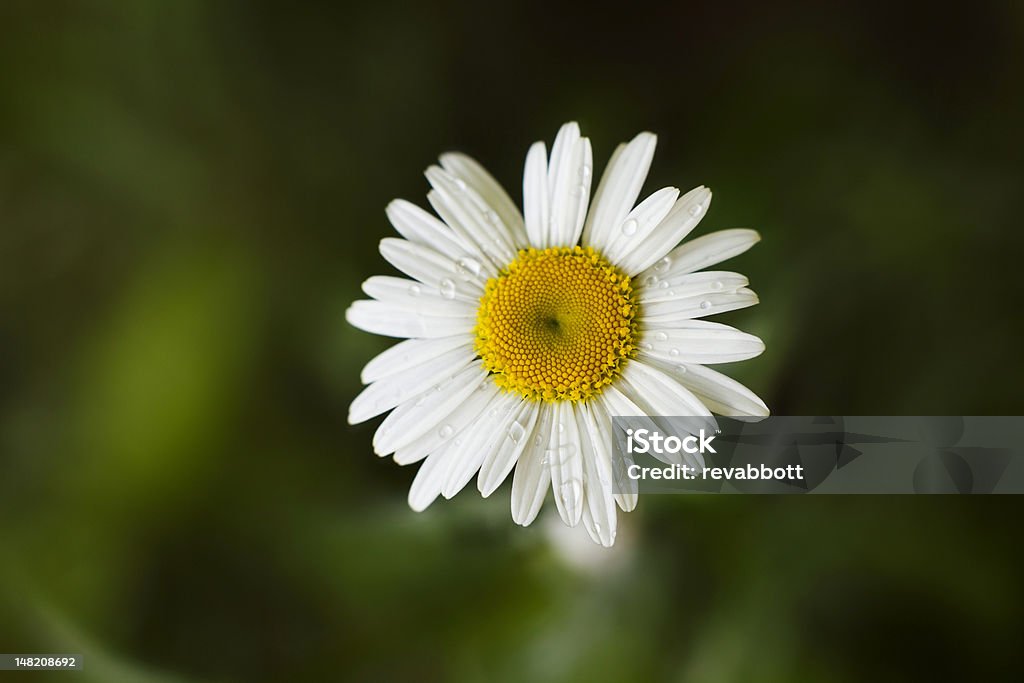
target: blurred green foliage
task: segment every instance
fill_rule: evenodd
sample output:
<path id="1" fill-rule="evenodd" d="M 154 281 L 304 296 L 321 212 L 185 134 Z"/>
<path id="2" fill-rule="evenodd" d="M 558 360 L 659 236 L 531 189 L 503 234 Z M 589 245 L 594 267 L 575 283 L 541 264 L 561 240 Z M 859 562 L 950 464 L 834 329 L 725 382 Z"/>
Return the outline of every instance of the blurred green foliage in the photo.
<path id="1" fill-rule="evenodd" d="M 1024 10 L 1015 3 L 985 3 L 949 13 L 932 4 L 838 3 L 626 6 L 420 3 L 306 4 L 133 0 L 9 1 L 0 11 L 0 652 L 81 652 L 87 657 L 81 681 L 455 680 L 902 681 L 918 677 L 1004 680 L 1021 667 L 1022 599 L 1021 503 L 1016 499 L 649 497 L 625 520 L 617 548 L 604 552 L 544 519 L 525 531 L 510 523 L 507 487 L 485 502 L 469 491 L 418 516 L 404 506 L 413 471 L 376 458 L 369 447 L 373 427 L 344 424 L 361 365 L 389 342 L 348 328 L 342 313 L 369 274 L 387 271 L 374 246 L 389 231 L 382 209 L 396 195 L 425 204 L 421 171 L 444 149 L 461 148 L 484 162 L 517 195 L 526 147 L 572 117 L 580 120 L 602 164 L 616 143 L 645 128 L 660 135 L 649 187 L 710 185 L 717 199 L 699 231 L 740 226 L 759 228 L 765 240 L 735 263 L 761 295 L 761 306 L 722 317 L 766 338 L 766 355 L 730 369 L 781 414 L 1020 414 L 1022 320 L 1017 260 L 1024 245 Z"/>

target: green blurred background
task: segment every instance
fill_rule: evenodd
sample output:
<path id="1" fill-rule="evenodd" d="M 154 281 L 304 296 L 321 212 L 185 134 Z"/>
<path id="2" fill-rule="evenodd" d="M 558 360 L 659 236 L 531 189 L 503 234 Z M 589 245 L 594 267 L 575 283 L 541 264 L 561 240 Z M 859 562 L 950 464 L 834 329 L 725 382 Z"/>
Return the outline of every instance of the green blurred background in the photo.
<path id="1" fill-rule="evenodd" d="M 1024 241 L 1024 3 L 979 3 L 947 13 L 934 4 L 741 2 L 706 5 L 401 4 L 8 0 L 0 4 L 0 652 L 79 652 L 87 657 L 81 674 L 0 674 L 3 680 L 162 681 L 805 681 L 1006 680 L 1022 670 L 1024 560 L 1019 499 L 930 497 L 647 497 L 623 522 L 617 547 L 605 552 L 546 516 L 524 531 L 510 522 L 507 486 L 485 502 L 472 489 L 417 516 L 405 504 L 413 472 L 371 454 L 373 424 L 350 428 L 344 419 L 363 363 L 390 343 L 347 327 L 342 314 L 366 276 L 388 271 L 374 245 L 390 232 L 382 208 L 399 195 L 425 206 L 423 170 L 444 149 L 476 155 L 517 198 L 528 143 L 552 137 L 563 120 L 579 119 L 601 166 L 617 143 L 646 128 L 660 135 L 649 188 L 711 185 L 716 201 L 696 234 L 725 227 L 756 227 L 764 242 L 729 265 L 749 275 L 763 304 L 718 318 L 763 336 L 769 349 L 762 357 L 727 369 L 762 395 L 776 414 L 1020 414 L 1022 373 L 1019 262 Z"/>

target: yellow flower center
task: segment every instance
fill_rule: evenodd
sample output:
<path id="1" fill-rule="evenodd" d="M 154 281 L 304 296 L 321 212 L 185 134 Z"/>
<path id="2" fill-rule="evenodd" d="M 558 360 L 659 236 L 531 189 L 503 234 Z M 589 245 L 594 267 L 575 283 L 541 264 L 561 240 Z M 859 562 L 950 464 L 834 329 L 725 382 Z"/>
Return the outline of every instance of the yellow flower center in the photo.
<path id="1" fill-rule="evenodd" d="M 598 392 L 619 374 L 625 361 L 634 354 L 634 341 L 637 336 L 635 319 L 636 305 L 630 280 L 591 248 L 572 247 L 522 250 L 506 270 L 487 282 L 478 313 L 475 331 L 477 352 L 499 386 L 536 401 L 585 400 Z"/>

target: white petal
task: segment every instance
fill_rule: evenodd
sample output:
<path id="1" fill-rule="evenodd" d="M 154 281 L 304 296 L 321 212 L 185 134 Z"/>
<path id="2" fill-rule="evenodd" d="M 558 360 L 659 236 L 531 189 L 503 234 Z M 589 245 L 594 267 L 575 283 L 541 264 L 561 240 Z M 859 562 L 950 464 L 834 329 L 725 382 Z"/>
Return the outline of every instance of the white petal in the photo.
<path id="1" fill-rule="evenodd" d="M 382 335 L 403 338 L 437 338 L 461 334 L 470 335 L 475 325 L 475 318 L 470 315 L 460 317 L 444 316 L 434 316 L 403 309 L 385 302 L 377 301 L 358 300 L 353 303 L 346 312 L 346 320 L 354 326 L 369 332 Z"/>
<path id="2" fill-rule="evenodd" d="M 557 509 L 564 523 L 574 527 L 579 522 L 583 504 L 583 458 L 588 457 L 581 449 L 579 429 L 572 402 L 561 401 L 553 405 L 554 418 L 545 455 L 550 472 L 551 482 Z"/>
<path id="3" fill-rule="evenodd" d="M 658 262 L 654 267 L 654 274 L 660 277 L 665 277 L 693 272 L 721 262 L 744 252 L 760 240 L 760 236 L 756 231 L 748 229 L 729 229 L 711 233 L 689 241 L 681 245 L 669 253 L 664 263 Z"/>
<path id="4" fill-rule="evenodd" d="M 696 297 L 676 298 L 664 301 L 650 303 L 641 307 L 639 319 L 642 325 L 650 326 L 659 325 L 669 325 L 679 322 L 744 308 L 755 305 L 760 301 L 752 290 L 744 287 L 732 292 L 723 291 Z"/>
<path id="5" fill-rule="evenodd" d="M 459 237 L 464 242 L 472 245 L 499 270 L 514 258 L 515 250 L 511 236 L 503 226 L 499 227 L 487 217 L 494 211 L 465 182 L 452 176 L 448 172 L 437 166 L 430 166 L 425 174 L 434 189 L 428 195 L 428 200 L 438 213 Z"/>
<path id="6" fill-rule="evenodd" d="M 462 347 L 471 352 L 473 348 L 473 342 L 462 335 L 425 340 L 417 339 L 409 339 L 401 342 L 384 351 L 368 362 L 361 372 L 360 378 L 363 384 L 369 384 L 380 379 L 404 372 L 420 365 L 425 364 L 454 349 Z"/>
<path id="7" fill-rule="evenodd" d="M 666 327 L 654 326 L 645 328 L 639 347 L 641 357 L 650 357 L 663 362 L 672 364 L 689 363 L 709 364 L 733 362 L 749 359 L 761 354 L 765 347 L 759 338 L 726 325 L 704 321 L 687 320 Z"/>
<path id="8" fill-rule="evenodd" d="M 691 433 L 696 433 L 700 429 L 713 433 L 717 430 L 717 423 L 706 406 L 691 392 L 664 372 L 639 360 L 634 360 L 623 370 L 621 383 L 623 392 L 660 426 L 658 431 L 665 433 L 673 433 L 672 425 L 658 418 L 677 416 L 692 418 L 688 422 Z M 699 454 L 690 454 L 681 452 L 677 454 L 668 453 L 654 454 L 658 459 L 677 464 L 687 464 L 703 467 L 703 457 Z"/>
<path id="9" fill-rule="evenodd" d="M 429 454 L 438 450 L 468 429 L 482 413 L 492 398 L 500 392 L 496 383 L 484 380 L 467 399 L 458 405 L 447 415 L 441 418 L 435 426 L 413 441 L 395 450 L 394 461 L 400 465 L 406 465 L 421 460 Z"/>
<path id="10" fill-rule="evenodd" d="M 589 140 L 580 137 L 578 125 L 573 122 L 564 125 L 559 132 L 552 149 L 547 178 L 549 195 L 548 205 L 550 210 L 546 243 L 542 246 L 574 246 L 578 241 L 581 233 L 588 203 L 591 178 L 592 156 Z"/>
<path id="11" fill-rule="evenodd" d="M 689 389 L 714 413 L 730 417 L 766 417 L 771 413 L 764 402 L 748 388 L 730 377 L 699 364 L 670 364 L 652 357 L 643 357 L 644 361 L 654 365 L 673 377 Z"/>
<path id="12" fill-rule="evenodd" d="M 633 390 L 626 395 L 650 416 L 696 416 L 711 417 L 709 410 L 687 389 L 663 372 L 643 362 L 635 361 L 626 365 L 622 373 L 622 380 Z"/>
<path id="13" fill-rule="evenodd" d="M 399 238 L 384 238 L 379 245 L 380 252 L 385 259 L 401 271 L 424 284 L 437 287 L 447 296 L 472 302 L 478 302 L 488 277 L 477 260 L 468 256 L 457 260 L 453 260 L 429 248 Z"/>
<path id="14" fill-rule="evenodd" d="M 637 295 L 641 304 L 679 299 L 700 298 L 719 293 L 735 293 L 749 284 L 748 279 L 741 274 L 723 271 L 702 271 L 702 272 L 670 276 L 659 278 L 653 274 L 645 275 L 636 289 Z"/>
<path id="15" fill-rule="evenodd" d="M 457 456 L 452 463 L 442 490 L 442 495 L 449 499 L 459 492 L 479 470 L 482 464 L 489 454 L 496 450 L 501 434 L 497 429 L 507 414 L 513 411 L 521 400 L 519 396 L 499 391 L 493 398 L 481 414 L 476 423 L 454 439 L 452 447 Z"/>
<path id="16" fill-rule="evenodd" d="M 672 187 L 668 187 L 656 191 L 631 210 L 621 224 L 615 227 L 602 253 L 610 261 L 625 270 L 634 252 L 642 249 L 651 234 L 672 208 L 679 194 L 679 189 Z M 627 274 L 633 273 L 627 270 Z"/>
<path id="17" fill-rule="evenodd" d="M 448 153 L 440 156 L 441 166 L 454 176 L 460 178 L 470 186 L 496 214 L 500 222 L 509 233 L 515 246 L 524 249 L 528 244 L 523 218 L 517 206 L 504 189 L 482 166 L 469 156 L 458 153 Z"/>
<path id="18" fill-rule="evenodd" d="M 549 219 L 547 167 L 546 148 L 543 142 L 536 142 L 531 147 L 528 153 L 525 165 L 523 182 L 524 214 L 526 229 L 530 244 L 536 247 L 543 247 L 547 242 L 547 231 Z"/>
<path id="19" fill-rule="evenodd" d="M 477 305 L 441 292 L 440 288 L 415 281 L 391 276 L 372 276 L 361 285 L 365 293 L 375 299 L 406 310 L 416 311 L 428 315 L 460 317 L 476 315 Z"/>
<path id="20" fill-rule="evenodd" d="M 603 425 L 612 441 L 609 451 L 612 456 L 613 474 L 613 481 L 618 491 L 614 496 L 616 502 L 623 511 L 632 511 L 638 503 L 638 483 L 627 476 L 628 468 L 635 463 L 632 455 L 624 451 L 616 450 L 614 446 L 614 429 L 613 416 L 638 418 L 647 423 L 647 428 L 656 429 L 657 425 L 647 417 L 643 410 L 611 385 L 604 389 L 595 405 L 599 405 L 601 410 L 595 410 L 593 414 L 599 425 Z"/>
<path id="21" fill-rule="evenodd" d="M 584 524 L 594 541 L 606 547 L 612 547 L 616 536 L 617 518 L 613 493 L 613 481 L 611 455 L 612 443 L 611 426 L 607 416 L 601 414 L 600 404 L 596 402 L 579 407 L 577 411 L 584 451 L 589 456 L 584 459 L 585 498 L 582 516 Z"/>
<path id="22" fill-rule="evenodd" d="M 411 486 L 408 496 L 408 504 L 414 511 L 421 512 L 427 508 L 439 495 L 444 481 L 449 462 L 446 451 L 442 450 L 429 456 L 419 468 Z"/>
<path id="23" fill-rule="evenodd" d="M 620 268 L 631 276 L 652 266 L 666 255 L 687 235 L 693 230 L 706 213 L 711 200 L 711 191 L 702 186 L 690 191 L 680 198 L 660 223 L 641 244 L 619 263 Z"/>
<path id="24" fill-rule="evenodd" d="M 501 436 L 497 449 L 489 453 L 481 466 L 478 482 L 478 487 L 483 497 L 488 497 L 503 482 L 530 441 L 534 433 L 539 413 L 537 405 L 533 401 L 522 400 L 516 408 L 496 430 Z"/>
<path id="25" fill-rule="evenodd" d="M 652 160 L 656 144 L 656 136 L 647 132 L 639 134 L 627 145 L 616 150 L 608 164 L 594 197 L 583 235 L 583 243 L 603 251 L 614 231 L 620 226 L 633 207 L 640 193 Z"/>
<path id="26" fill-rule="evenodd" d="M 471 348 L 456 348 L 430 361 L 401 373 L 376 381 L 365 388 L 351 403 L 348 416 L 349 424 L 357 424 L 381 414 L 422 393 L 466 367 L 475 358 Z"/>
<path id="27" fill-rule="evenodd" d="M 511 498 L 511 506 L 513 521 L 523 526 L 529 525 L 536 517 L 542 505 L 550 483 L 550 471 L 543 458 L 549 441 L 552 418 L 551 404 L 541 403 L 538 408 L 539 414 L 536 426 L 528 444 L 518 460 L 513 478 Z"/>
<path id="28" fill-rule="evenodd" d="M 415 441 L 431 430 L 439 427 L 444 419 L 453 412 L 458 405 L 469 399 L 486 376 L 479 361 L 475 361 L 448 380 L 440 384 L 417 397 L 401 404 L 384 419 L 374 436 L 373 443 L 375 452 L 381 455 L 392 453 L 398 449 Z"/>
<path id="29" fill-rule="evenodd" d="M 468 247 L 460 241 L 450 228 L 430 213 L 407 201 L 399 199 L 391 202 L 386 209 L 386 214 L 397 231 L 408 240 L 431 249 L 454 260 L 459 258 L 467 253 Z"/>

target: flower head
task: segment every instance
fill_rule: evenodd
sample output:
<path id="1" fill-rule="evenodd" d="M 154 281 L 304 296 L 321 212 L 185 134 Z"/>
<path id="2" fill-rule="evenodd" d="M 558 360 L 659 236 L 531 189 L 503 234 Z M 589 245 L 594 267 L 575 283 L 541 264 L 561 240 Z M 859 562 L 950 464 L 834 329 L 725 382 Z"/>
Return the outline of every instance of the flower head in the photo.
<path id="1" fill-rule="evenodd" d="M 403 465 L 422 461 L 408 496 L 411 507 L 422 511 L 440 495 L 451 498 L 476 475 L 480 492 L 488 497 L 513 471 L 512 517 L 520 525 L 532 523 L 551 487 L 560 517 L 570 527 L 582 522 L 595 541 L 610 547 L 616 535 L 616 506 L 627 512 L 636 506 L 637 493 L 612 488 L 612 416 L 660 415 L 727 416 L 768 415 L 766 405 L 745 386 L 705 366 L 758 356 L 765 347 L 757 337 L 700 318 L 758 303 L 742 274 L 701 270 L 743 252 L 759 240 L 757 232 L 745 229 L 721 230 L 676 246 L 692 231 L 710 206 L 711 191 L 702 186 L 682 195 L 676 187 L 658 190 L 635 206 L 653 156 L 656 136 L 644 132 L 615 151 L 590 203 L 593 152 L 574 122 L 560 129 L 549 156 L 543 142 L 534 143 L 526 157 L 523 214 L 500 185 L 476 162 L 462 154 L 447 154 L 425 172 L 432 187 L 427 199 L 441 219 L 401 199 L 387 206 L 387 215 L 403 239 L 385 238 L 380 245 L 382 256 L 412 279 L 372 276 L 362 287 L 371 300 L 355 301 L 346 314 L 351 325 L 379 334 L 406 339 L 369 361 L 361 374 L 366 387 L 350 406 L 349 421 L 355 424 L 389 411 L 373 438 L 374 451 Z"/>

